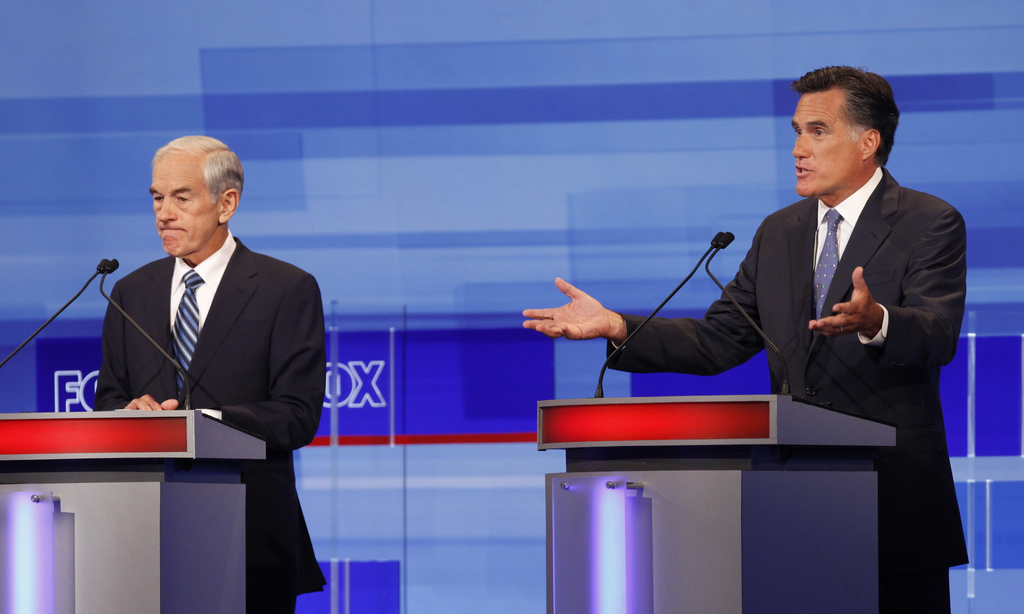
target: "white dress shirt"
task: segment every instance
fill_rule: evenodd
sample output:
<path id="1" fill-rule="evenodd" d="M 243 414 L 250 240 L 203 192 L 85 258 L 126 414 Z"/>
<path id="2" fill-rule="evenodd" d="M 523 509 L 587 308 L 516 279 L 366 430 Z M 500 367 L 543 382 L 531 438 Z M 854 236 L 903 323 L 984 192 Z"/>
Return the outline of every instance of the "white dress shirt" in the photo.
<path id="1" fill-rule="evenodd" d="M 883 176 L 880 166 L 868 181 L 860 188 L 845 200 L 833 207 L 843 218 L 837 231 L 837 235 L 839 255 L 841 259 L 850 237 L 862 212 L 869 198 L 880 182 Z M 824 245 L 824 237 L 827 232 L 827 225 L 824 219 L 829 207 L 819 199 L 818 204 L 818 226 L 816 234 L 814 259 L 812 268 L 816 267 L 819 258 Z M 883 306 L 883 321 L 879 333 L 872 339 L 858 332 L 858 337 L 862 343 L 873 346 L 879 346 L 883 344 L 886 337 L 889 317 L 887 309 Z"/>
<path id="2" fill-rule="evenodd" d="M 235 250 L 236 243 L 229 230 L 228 235 L 222 247 L 209 257 L 195 267 L 196 271 L 205 282 L 196 289 L 196 298 L 199 311 L 199 331 L 201 331 L 219 285 L 231 257 Z M 180 258 L 176 258 L 171 284 L 170 319 L 173 331 L 176 321 L 176 316 L 179 304 L 185 292 L 183 277 L 191 268 Z"/>

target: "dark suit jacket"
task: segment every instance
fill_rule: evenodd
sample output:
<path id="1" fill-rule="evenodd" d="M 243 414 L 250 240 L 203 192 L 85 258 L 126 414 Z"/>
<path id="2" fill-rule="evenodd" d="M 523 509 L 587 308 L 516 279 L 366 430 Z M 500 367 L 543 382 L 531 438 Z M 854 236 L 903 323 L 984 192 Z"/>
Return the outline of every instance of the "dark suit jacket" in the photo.
<path id="1" fill-rule="evenodd" d="M 948 204 L 932 196 L 900 187 L 888 172 L 869 199 L 843 254 L 825 302 L 826 317 L 834 304 L 851 299 L 853 269 L 864 266 L 864 278 L 875 299 L 889 310 L 888 336 L 883 348 L 864 347 L 855 334 L 829 338 L 812 334 L 807 327 L 812 315 L 813 252 L 817 219 L 817 199 L 807 199 L 768 215 L 756 233 L 752 245 L 728 289 L 784 354 L 793 395 L 897 425 L 897 445 L 878 458 L 880 555 L 882 574 L 920 571 L 965 563 L 967 556 L 947 452 L 939 386 L 939 369 L 954 357 L 963 314 L 966 290 L 965 227 L 961 215 Z M 744 362 L 764 348 L 763 340 L 724 296 L 710 307 L 703 319 L 655 319 L 631 341 L 614 367 L 626 371 L 716 374 Z M 784 369 L 772 351 L 767 354 L 773 393 L 779 391 Z M 626 316 L 630 333 L 643 318 Z"/>
<path id="2" fill-rule="evenodd" d="M 311 442 L 318 427 L 324 395 L 326 354 L 322 300 L 316 280 L 309 274 L 287 263 L 252 252 L 238 241 L 203 326 L 188 372 L 192 381 L 192 408 L 221 409 L 224 421 L 266 439 L 267 460 L 249 462 L 242 480 L 246 483 L 247 579 L 249 594 L 261 592 L 290 595 L 322 589 L 325 582 L 317 564 L 297 496 L 292 451 Z M 158 401 L 178 397 L 174 367 L 113 308 L 108 308 L 103 326 L 103 359 L 96 391 L 96 409 L 120 409 L 133 399 L 149 393 Z M 144 266 L 121 279 L 110 294 L 172 357 L 174 353 L 170 319 L 170 292 L 174 258 L 166 258 Z"/>

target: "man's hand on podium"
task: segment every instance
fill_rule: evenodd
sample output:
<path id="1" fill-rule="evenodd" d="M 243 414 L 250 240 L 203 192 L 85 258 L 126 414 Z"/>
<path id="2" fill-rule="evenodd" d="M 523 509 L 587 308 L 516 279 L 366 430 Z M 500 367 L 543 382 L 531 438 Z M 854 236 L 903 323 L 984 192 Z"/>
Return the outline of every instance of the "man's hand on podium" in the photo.
<path id="1" fill-rule="evenodd" d="M 143 397 L 134 399 L 124 408 L 129 409 L 149 411 L 153 411 L 174 410 L 178 408 L 178 403 L 177 399 L 168 399 L 159 404 L 151 395 L 144 395 Z"/>

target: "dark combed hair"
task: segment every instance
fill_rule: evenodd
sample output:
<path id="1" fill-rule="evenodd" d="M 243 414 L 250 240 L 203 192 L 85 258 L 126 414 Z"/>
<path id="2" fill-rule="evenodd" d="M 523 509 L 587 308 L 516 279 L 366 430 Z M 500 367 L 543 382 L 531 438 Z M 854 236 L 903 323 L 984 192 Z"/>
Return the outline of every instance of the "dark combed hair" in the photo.
<path id="1" fill-rule="evenodd" d="M 881 76 L 861 69 L 844 66 L 833 66 L 822 68 L 809 72 L 790 85 L 790 89 L 801 95 L 839 89 L 845 93 L 847 121 L 863 128 L 878 130 L 881 141 L 874 158 L 880 167 L 885 165 L 892 149 L 900 112 L 896 104 L 890 84 Z"/>

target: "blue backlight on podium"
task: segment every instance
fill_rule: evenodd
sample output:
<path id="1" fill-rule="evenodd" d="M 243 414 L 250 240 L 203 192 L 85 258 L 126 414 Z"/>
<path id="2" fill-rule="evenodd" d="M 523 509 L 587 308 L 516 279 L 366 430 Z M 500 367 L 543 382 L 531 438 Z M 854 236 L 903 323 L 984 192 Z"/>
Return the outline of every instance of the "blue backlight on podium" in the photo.
<path id="1" fill-rule="evenodd" d="M 591 605 L 595 614 L 626 614 L 626 586 L 628 571 L 626 564 L 626 514 L 623 495 L 613 489 L 598 489 L 593 490 L 595 500 L 592 509 L 595 516 L 592 522 L 592 542 L 591 551 L 594 555 L 591 561 L 591 585 L 593 593 L 591 597 Z"/>
<path id="2" fill-rule="evenodd" d="M 31 492 L 0 493 L 0 526 L 5 527 L 5 534 L 0 540 L 0 554 L 3 558 L 1 568 L 3 572 L 0 581 L 0 593 L 5 601 L 3 611 L 12 614 L 32 614 L 54 610 L 54 559 L 53 512 L 48 500 L 33 499 Z"/>

